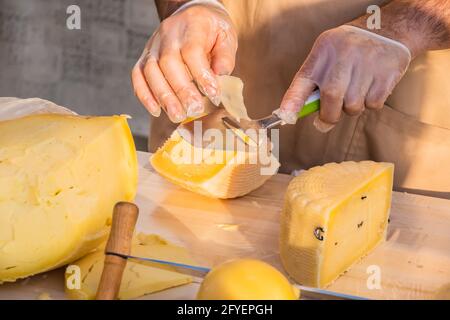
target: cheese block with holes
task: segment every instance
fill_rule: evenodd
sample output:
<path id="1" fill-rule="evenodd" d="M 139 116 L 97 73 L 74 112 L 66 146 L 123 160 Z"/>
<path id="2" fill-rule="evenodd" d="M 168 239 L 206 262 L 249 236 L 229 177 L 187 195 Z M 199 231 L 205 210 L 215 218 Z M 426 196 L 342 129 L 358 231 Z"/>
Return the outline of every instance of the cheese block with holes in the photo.
<path id="1" fill-rule="evenodd" d="M 309 169 L 293 179 L 288 187 L 281 219 L 280 252 L 282 262 L 287 272 L 300 284 L 318 287 L 324 287 L 330 284 L 340 275 L 384 240 L 388 222 L 392 191 L 394 166 L 390 163 L 378 163 L 370 161 L 355 162 L 331 163 Z"/>
<path id="2" fill-rule="evenodd" d="M 279 163 L 274 154 L 269 154 L 264 159 L 256 154 L 240 150 L 204 149 L 192 145 L 186 141 L 175 131 L 165 143 L 151 158 L 151 163 L 154 169 L 168 180 L 191 191 L 216 198 L 233 198 L 245 195 L 259 187 L 268 179 L 278 171 Z"/>
<path id="3" fill-rule="evenodd" d="M 134 198 L 137 187 L 137 159 L 132 136 L 125 116 L 97 117 L 89 117 L 55 114 L 38 114 L 0 122 L 0 282 L 12 281 L 62 266 L 82 256 L 96 248 L 107 236 L 109 225 L 114 204 L 119 201 L 129 201 Z"/>

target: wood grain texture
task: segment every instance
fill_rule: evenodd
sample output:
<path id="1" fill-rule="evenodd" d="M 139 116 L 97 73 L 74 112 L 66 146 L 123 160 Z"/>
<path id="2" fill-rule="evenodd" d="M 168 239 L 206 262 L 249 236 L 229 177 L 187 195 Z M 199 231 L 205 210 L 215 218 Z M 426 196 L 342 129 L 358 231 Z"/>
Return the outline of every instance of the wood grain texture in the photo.
<path id="1" fill-rule="evenodd" d="M 285 175 L 276 175 L 263 186 L 245 197 L 231 200 L 220 200 L 198 195 L 171 184 L 154 172 L 148 161 L 150 155 L 146 153 L 139 153 L 140 170 L 138 194 L 135 203 L 139 206 L 140 214 L 136 230 L 148 233 L 156 233 L 169 240 L 188 248 L 200 265 L 213 266 L 226 260 L 238 257 L 251 257 L 264 260 L 282 270 L 278 254 L 279 219 L 285 190 L 292 177 Z M 432 299 L 442 287 L 450 284 L 450 200 L 394 192 L 387 241 L 382 244 L 329 287 L 330 290 L 377 299 Z M 43 275 L 36 275 L 25 284 L 21 281 L 14 284 L 0 285 L 0 299 L 11 298 L 36 298 L 39 292 L 45 291 L 50 293 L 53 298 L 64 298 L 61 271 L 53 271 L 44 280 Z M 149 295 L 142 299 L 194 299 L 198 284 L 184 286 Z M 368 277 L 367 268 L 374 265 L 378 266 L 381 273 L 381 288 L 370 290 L 367 286 Z"/>
<path id="2" fill-rule="evenodd" d="M 98 286 L 96 297 L 97 300 L 113 300 L 117 299 L 122 279 L 123 273 L 127 263 L 127 259 L 122 257 L 112 255 L 107 253 L 113 253 L 125 255 L 130 255 L 133 235 L 139 212 L 138 208 L 135 204 L 127 202 L 120 202 L 115 205 L 113 214 L 111 230 L 105 249 L 105 260 L 100 282 Z"/>

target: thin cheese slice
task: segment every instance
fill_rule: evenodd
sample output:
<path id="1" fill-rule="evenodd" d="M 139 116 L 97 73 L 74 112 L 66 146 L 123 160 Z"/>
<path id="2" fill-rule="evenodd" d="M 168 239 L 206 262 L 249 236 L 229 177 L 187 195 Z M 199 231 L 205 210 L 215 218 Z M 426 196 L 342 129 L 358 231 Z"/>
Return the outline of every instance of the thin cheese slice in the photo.
<path id="1" fill-rule="evenodd" d="M 118 296 L 119 299 L 133 299 L 151 293 L 177 286 L 190 283 L 192 279 L 190 276 L 178 273 L 171 266 L 148 262 L 144 262 L 135 260 L 129 260 L 123 274 L 120 290 Z M 163 260 L 192 265 L 196 265 L 195 261 L 190 257 L 186 249 L 172 244 L 157 235 L 146 235 L 141 233 L 134 239 L 131 252 L 132 255 L 137 256 Z M 69 289 L 66 281 L 66 293 L 69 298 L 74 299 L 94 299 L 101 276 L 105 258 L 102 247 L 97 251 L 86 256 L 70 265 L 73 266 L 79 266 L 81 273 L 81 288 L 77 289 Z M 66 279 L 69 279 L 70 274 L 66 274 Z"/>
<path id="2" fill-rule="evenodd" d="M 114 204 L 119 201 L 128 201 L 134 198 L 137 186 L 137 160 L 132 136 L 125 117 L 120 116 L 104 117 L 85 117 L 69 115 L 41 114 L 0 122 L 0 282 L 11 281 L 56 268 L 77 259 L 96 248 L 107 236 L 109 222 Z"/>
<path id="3" fill-rule="evenodd" d="M 247 120 L 251 120 L 247 114 L 247 110 L 244 103 L 243 94 L 243 89 L 244 85 L 241 79 L 233 76 L 223 75 L 218 78 L 219 83 L 221 91 L 221 102 L 229 114 L 239 121 L 242 119 Z"/>
<path id="4" fill-rule="evenodd" d="M 287 272 L 298 282 L 305 285 L 319 287 L 324 287 L 330 284 L 340 275 L 379 244 L 385 237 L 389 215 L 393 181 L 393 164 L 368 161 L 358 162 L 332 163 L 310 169 L 304 172 L 292 180 L 288 188 L 281 220 L 280 253 L 283 264 Z"/>
<path id="5" fill-rule="evenodd" d="M 170 138 L 151 158 L 151 163 L 154 169 L 171 182 L 194 192 L 216 198 L 233 198 L 245 195 L 259 187 L 278 170 L 279 163 L 275 156 L 271 154 L 267 155 L 267 159 L 263 161 L 255 155 L 245 151 L 214 149 L 203 150 L 188 143 L 175 131 Z"/>

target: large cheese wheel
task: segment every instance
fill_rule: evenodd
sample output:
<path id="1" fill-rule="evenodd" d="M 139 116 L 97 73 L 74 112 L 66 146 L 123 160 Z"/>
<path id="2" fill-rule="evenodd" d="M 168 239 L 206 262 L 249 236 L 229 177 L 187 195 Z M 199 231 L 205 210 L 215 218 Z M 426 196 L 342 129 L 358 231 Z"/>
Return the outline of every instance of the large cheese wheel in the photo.
<path id="1" fill-rule="evenodd" d="M 134 198 L 137 186 L 137 160 L 132 136 L 125 116 L 99 117 L 84 117 L 72 115 L 48 114 L 39 114 L 0 122 L 0 282 L 11 281 L 58 267 L 68 263 L 84 255 L 98 246 L 106 237 L 114 204 L 119 201 L 128 201 Z"/>

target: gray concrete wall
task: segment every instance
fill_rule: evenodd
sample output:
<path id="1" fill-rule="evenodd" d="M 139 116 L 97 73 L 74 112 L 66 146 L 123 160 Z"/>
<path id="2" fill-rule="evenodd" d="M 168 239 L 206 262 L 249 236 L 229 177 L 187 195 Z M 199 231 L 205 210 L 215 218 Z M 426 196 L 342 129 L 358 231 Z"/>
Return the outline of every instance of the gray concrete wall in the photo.
<path id="1" fill-rule="evenodd" d="M 47 99 L 72 109 L 81 114 L 105 115 L 126 113 L 132 116 L 131 125 L 134 135 L 140 137 L 147 136 L 149 128 L 149 116 L 134 96 L 130 81 L 130 71 L 140 54 L 147 40 L 159 23 L 153 0 L 0 0 L 0 96 L 37 97 Z M 69 30 L 65 24 L 69 15 L 65 12 L 70 4 L 77 4 L 81 10 L 81 30 Z"/>

